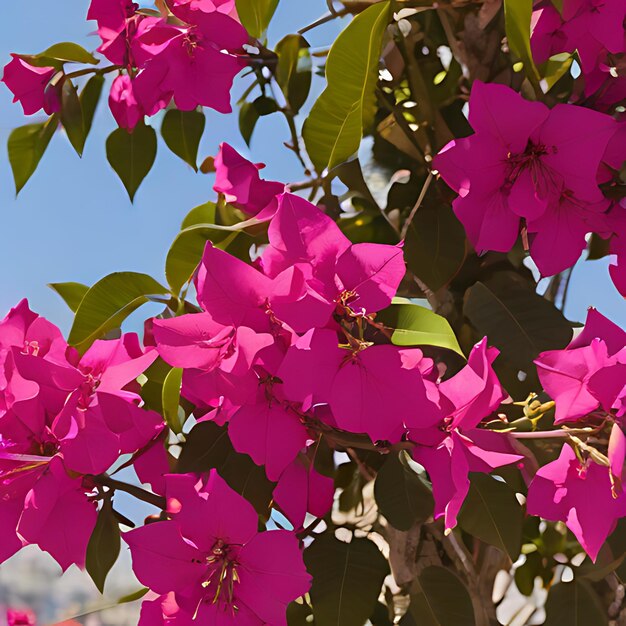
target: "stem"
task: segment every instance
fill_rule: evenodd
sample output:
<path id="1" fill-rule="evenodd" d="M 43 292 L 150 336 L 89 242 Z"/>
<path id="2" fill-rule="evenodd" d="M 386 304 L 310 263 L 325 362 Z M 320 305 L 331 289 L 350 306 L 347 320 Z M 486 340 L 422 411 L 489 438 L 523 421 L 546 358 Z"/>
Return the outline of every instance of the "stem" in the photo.
<path id="1" fill-rule="evenodd" d="M 412 222 L 424 199 L 429 188 L 433 178 L 433 172 L 429 170 L 428 175 L 424 184 L 421 190 L 418 198 L 415 204 L 403 226 L 401 233 L 401 238 L 403 241 L 406 237 L 409 228 Z"/>
<path id="2" fill-rule="evenodd" d="M 166 508 L 166 499 L 163 497 L 155 494 L 137 486 L 113 479 L 106 475 L 101 475 L 93 477 L 96 483 L 117 491 L 121 491 L 129 494 L 138 499 L 163 510 Z"/>
<path id="3" fill-rule="evenodd" d="M 310 24 L 302 28 L 298 32 L 298 34 L 303 34 L 319 26 L 334 20 L 339 17 L 342 17 L 349 14 L 349 10 L 345 8 L 339 11 L 334 10 L 333 12 L 329 12 L 321 17 L 317 20 Z"/>
<path id="4" fill-rule="evenodd" d="M 64 79 L 69 79 L 79 77 L 85 75 L 92 74 L 98 74 L 103 75 L 118 70 L 123 69 L 121 66 L 113 65 L 103 68 L 87 68 L 66 74 Z"/>
<path id="5" fill-rule="evenodd" d="M 541 431 L 531 432 L 508 432 L 509 435 L 517 439 L 539 439 L 562 438 L 566 438 L 571 435 L 582 434 L 591 434 L 595 429 L 571 429 L 569 430 Z"/>

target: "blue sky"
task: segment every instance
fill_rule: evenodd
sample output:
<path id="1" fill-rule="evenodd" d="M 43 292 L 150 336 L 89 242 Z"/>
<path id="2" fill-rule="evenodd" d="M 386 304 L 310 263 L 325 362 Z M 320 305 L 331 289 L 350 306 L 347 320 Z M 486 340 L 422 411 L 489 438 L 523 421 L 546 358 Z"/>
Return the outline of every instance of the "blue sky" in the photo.
<path id="1" fill-rule="evenodd" d="M 24 296 L 28 297 L 33 308 L 67 330 L 71 322 L 71 315 L 61 300 L 46 287 L 47 283 L 73 280 L 91 284 L 112 271 L 128 270 L 146 272 L 161 280 L 166 252 L 188 210 L 212 197 L 212 177 L 195 173 L 160 142 L 157 161 L 131 206 L 125 191 L 105 160 L 105 139 L 115 126 L 106 102 L 102 100 L 83 158 L 79 159 L 61 132 L 55 136 L 36 173 L 16 200 L 5 146 L 10 129 L 27 122 L 19 105 L 12 104 L 8 90 L 0 84 L 0 226 L 2 234 L 0 253 L 0 315 Z M 88 0 L 35 0 L 26 7 L 21 3 L 5 3 L 0 28 L 0 63 L 8 61 L 10 52 L 38 52 L 59 41 L 73 40 L 92 50 L 97 46 L 97 38 L 89 34 L 93 26 L 85 21 Z M 587 306 L 593 305 L 622 325 L 626 325 L 626 306 L 611 284 L 604 260 L 591 263 L 579 263 L 575 270 L 566 313 L 571 320 L 583 320 Z M 266 177 L 287 181 L 301 180 L 302 172 L 294 156 L 280 145 L 289 135 L 282 119 L 274 116 L 260 120 L 252 145 L 251 155 L 255 160 L 267 163 Z M 324 0 L 282 0 L 270 32 L 270 45 L 286 34 L 319 17 L 327 8 Z M 207 126 L 200 150 L 200 158 L 215 153 L 220 142 L 227 141 L 249 155 L 238 131 L 236 115 L 223 116 L 207 110 Z M 341 23 L 314 30 L 309 36 L 313 47 L 329 44 Z M 153 119 L 152 124 L 158 129 L 161 120 Z M 245 85 L 243 79 L 236 88 L 240 91 Z"/>

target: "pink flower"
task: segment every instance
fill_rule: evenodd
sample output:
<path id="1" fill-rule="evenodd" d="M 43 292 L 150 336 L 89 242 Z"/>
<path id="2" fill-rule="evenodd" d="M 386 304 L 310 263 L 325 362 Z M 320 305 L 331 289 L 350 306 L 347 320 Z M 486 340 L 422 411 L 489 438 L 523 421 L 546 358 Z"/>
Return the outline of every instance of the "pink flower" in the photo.
<path id="1" fill-rule="evenodd" d="M 552 397 L 556 404 L 556 424 L 577 420 L 595 411 L 602 405 L 606 411 L 611 411 L 615 403 L 619 404 L 625 380 L 620 375 L 625 360 L 624 351 L 626 344 L 626 333 L 601 315 L 594 309 L 590 309 L 584 330 L 566 349 L 544 352 L 535 360 L 539 377 L 545 391 Z"/>
<path id="2" fill-rule="evenodd" d="M 119 127 L 131 130 L 143 119 L 145 112 L 137 101 L 133 89 L 133 82 L 129 75 L 124 74 L 116 77 L 112 84 L 109 99 L 109 105 L 112 113 Z"/>
<path id="3" fill-rule="evenodd" d="M 286 626 L 286 605 L 308 591 L 310 582 L 296 537 L 287 531 L 258 532 L 258 516 L 248 502 L 229 488 L 213 470 L 207 481 L 197 483 L 194 477 L 187 475 L 167 476 L 167 496 L 170 521 L 156 522 L 128 532 L 123 536 L 131 551 L 134 571 L 141 583 L 163 596 L 160 609 L 173 624 L 209 623 L 217 625 L 239 623 L 260 626 L 267 624 Z M 144 621 L 147 614 L 158 617 L 157 603 L 144 607 Z"/>
<path id="4" fill-rule="evenodd" d="M 446 416 L 441 422 L 428 428 L 412 429 L 409 434 L 410 439 L 416 443 L 412 453 L 415 460 L 424 466 L 432 480 L 435 503 L 435 518 L 444 517 L 446 530 L 456 526 L 457 516 L 466 497 L 470 486 L 468 474 L 472 472 L 490 473 L 495 468 L 517 462 L 523 458 L 515 449 L 506 435 L 496 432 L 478 428 L 479 423 L 493 412 L 507 395 L 500 385 L 491 364 L 498 354 L 497 350 L 488 347 L 484 338 L 471 352 L 467 366 L 456 375 L 440 384 L 442 410 Z"/>
<path id="5" fill-rule="evenodd" d="M 558 459 L 542 467 L 536 474 L 529 488 L 527 502 L 527 512 L 554 521 L 563 521 L 574 534 L 589 556 L 595 561 L 598 553 L 619 518 L 626 516 L 626 497 L 621 486 L 624 458 L 623 434 L 620 429 L 618 436 L 613 439 L 613 449 L 608 449 L 612 468 L 618 469 L 619 488 L 611 477 L 611 469 L 601 466 L 590 459 L 580 460 L 570 445 L 564 444 Z M 617 443 L 614 439 L 622 439 L 622 444 Z"/>
<path id="6" fill-rule="evenodd" d="M 408 427 L 427 427 L 439 420 L 439 409 L 428 396 L 420 368 L 422 352 L 416 349 L 400 349 L 391 345 L 375 345 L 361 349 L 338 345 L 337 333 L 330 330 L 312 330 L 296 340 L 289 350 L 277 373 L 283 384 L 283 392 L 288 399 L 300 403 L 304 412 L 316 404 L 328 404 L 338 427 L 351 432 L 368 434 L 373 441 L 386 440 L 397 442 Z"/>
<path id="7" fill-rule="evenodd" d="M 274 501 L 297 530 L 302 527 L 307 513 L 317 517 L 323 517 L 332 509 L 334 494 L 334 479 L 316 472 L 313 462 L 306 455 L 300 454 L 283 472 L 273 493 Z"/>
<path id="8" fill-rule="evenodd" d="M 20 101 L 25 115 L 31 115 L 42 109 L 49 115 L 60 110 L 60 101 L 56 89 L 49 83 L 58 71 L 52 67 L 36 67 L 28 64 L 17 55 L 12 53 L 12 60 L 5 66 L 2 81 L 14 95 L 13 102 Z"/>
<path id="9" fill-rule="evenodd" d="M 436 157 L 435 165 L 444 179 L 460 196 L 453 201 L 455 213 L 465 227 L 469 238 L 478 251 L 491 250 L 505 252 L 511 249 L 518 236 L 521 218 L 526 221 L 529 233 L 536 233 L 531 244 L 531 255 L 544 271 L 558 271 L 564 269 L 585 243 L 580 233 L 593 231 L 594 214 L 609 207 L 602 207 L 603 197 L 596 180 L 596 173 L 606 147 L 616 127 L 611 117 L 593 111 L 570 105 L 557 105 L 552 111 L 539 102 L 528 102 L 508 87 L 476 81 L 472 89 L 469 120 L 475 131 L 475 135 L 450 142 Z M 557 248 L 551 248 L 549 243 L 557 237 L 560 243 Z"/>
<path id="10" fill-rule="evenodd" d="M 36 626 L 36 616 L 32 611 L 28 610 L 23 610 L 9 609 L 7 612 L 7 626 Z"/>
<path id="11" fill-rule="evenodd" d="M 130 45 L 137 29 L 138 24 L 144 17 L 135 13 L 140 6 L 131 0 L 92 0 L 86 19 L 98 21 L 98 33 L 103 43 L 97 50 L 114 64 L 122 66 L 130 66 L 134 65 L 130 52 Z"/>
<path id="12" fill-rule="evenodd" d="M 191 11 L 188 16 L 195 21 L 188 26 L 179 26 L 160 21 L 155 22 L 144 28 L 142 23 L 133 43 L 134 56 L 142 70 L 135 79 L 135 93 L 139 102 L 149 114 L 154 114 L 154 102 L 173 98 L 179 110 L 192 110 L 199 106 L 207 106 L 224 113 L 231 112 L 230 91 L 234 77 L 245 65 L 244 61 L 232 53 L 240 49 L 248 40 L 247 32 L 236 20 L 220 12 Z"/>
<path id="13" fill-rule="evenodd" d="M 265 166 L 261 164 L 254 164 L 245 159 L 228 144 L 223 143 L 215 160 L 216 177 L 214 186 L 214 190 L 224 195 L 227 202 L 253 216 L 263 213 L 263 217 L 268 219 L 274 215 L 277 196 L 285 191 L 285 185 L 281 183 L 272 181 L 266 181 L 260 178 L 259 171 Z"/>

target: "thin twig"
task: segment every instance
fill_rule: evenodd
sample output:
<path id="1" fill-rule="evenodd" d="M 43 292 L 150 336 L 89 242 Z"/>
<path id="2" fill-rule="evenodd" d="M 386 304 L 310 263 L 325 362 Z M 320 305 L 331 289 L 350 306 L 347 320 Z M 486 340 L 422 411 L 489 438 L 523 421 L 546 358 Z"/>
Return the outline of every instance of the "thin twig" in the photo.
<path id="1" fill-rule="evenodd" d="M 412 222 L 424 199 L 429 188 L 433 178 L 433 172 L 429 169 L 428 175 L 424 184 L 421 190 L 418 198 L 415 204 L 403 226 L 401 233 L 401 238 L 403 241 L 406 237 L 409 228 Z"/>
<path id="2" fill-rule="evenodd" d="M 334 20 L 335 19 L 349 14 L 349 10 L 345 8 L 339 11 L 329 12 L 318 19 L 312 23 L 302 28 L 298 32 L 298 34 L 303 34 L 319 26 Z"/>
<path id="3" fill-rule="evenodd" d="M 164 509 L 167 507 L 165 498 L 148 491 L 138 486 L 129 484 L 112 478 L 104 474 L 104 475 L 95 476 L 94 479 L 96 483 L 117 491 L 121 491 L 129 494 L 138 499 L 154 506 L 160 509 Z"/>

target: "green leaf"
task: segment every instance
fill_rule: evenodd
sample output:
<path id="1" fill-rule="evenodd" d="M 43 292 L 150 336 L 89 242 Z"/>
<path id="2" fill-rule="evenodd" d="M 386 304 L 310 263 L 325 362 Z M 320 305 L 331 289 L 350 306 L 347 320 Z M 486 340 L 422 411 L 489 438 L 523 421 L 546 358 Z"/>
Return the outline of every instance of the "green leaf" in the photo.
<path id="1" fill-rule="evenodd" d="M 260 39 L 264 34 L 270 23 L 278 4 L 278 0 L 236 0 L 236 6 L 238 15 L 241 22 L 247 31 L 253 38 Z"/>
<path id="2" fill-rule="evenodd" d="M 276 70 L 276 79 L 284 94 L 293 113 L 297 114 L 305 102 L 309 94 L 312 80 L 312 64 L 308 41 L 300 34 L 290 34 L 283 38 L 277 45 L 275 51 L 278 56 L 278 64 Z"/>
<path id="3" fill-rule="evenodd" d="M 317 539 L 305 550 L 304 559 L 308 572 L 314 577 L 310 592 L 315 622 L 321 626 L 363 626 L 374 610 L 385 577 L 389 572 L 388 563 L 376 545 L 368 539 L 354 537 L 350 543 L 341 542 L 328 532 Z"/>
<path id="4" fill-rule="evenodd" d="M 86 569 L 99 591 L 103 594 L 106 577 L 118 558 L 120 551 L 120 534 L 118 522 L 114 514 L 111 499 L 105 497 L 87 548 L 86 557 Z"/>
<path id="5" fill-rule="evenodd" d="M 450 206 L 439 204 L 435 205 L 425 204 L 419 208 L 407 231 L 404 251 L 408 269 L 432 290 L 436 291 L 447 284 L 456 276 L 464 262 L 466 255 L 466 238 L 464 228 L 454 214 Z"/>
<path id="6" fill-rule="evenodd" d="M 177 434 L 183 431 L 178 414 L 183 371 L 183 368 L 172 368 L 165 378 L 162 391 L 162 399 L 163 415 L 167 424 L 173 432 Z"/>
<path id="7" fill-rule="evenodd" d="M 558 583 L 551 588 L 545 606 L 547 616 L 543 626 L 607 626 L 608 620 L 605 611 L 597 595 L 587 582 L 578 580 L 568 583 Z"/>
<path id="8" fill-rule="evenodd" d="M 523 517 L 523 511 L 512 489 L 505 483 L 486 474 L 474 473 L 471 477 L 470 489 L 459 515 L 459 523 L 462 529 L 471 535 L 491 545 L 495 546 L 510 556 L 512 561 L 516 560 L 520 553 L 522 541 Z"/>
<path id="9" fill-rule="evenodd" d="M 84 296 L 90 288 L 86 285 L 75 282 L 66 282 L 64 283 L 50 283 L 48 286 L 56 292 L 64 301 L 73 312 L 76 312 Z"/>
<path id="10" fill-rule="evenodd" d="M 544 63 L 540 66 L 540 71 L 548 91 L 569 71 L 573 61 L 573 55 L 569 53 L 561 53 L 551 57 Z"/>
<path id="11" fill-rule="evenodd" d="M 524 70 L 530 82 L 541 92 L 539 85 L 539 74 L 533 60 L 530 42 L 530 33 L 531 17 L 533 9 L 533 0 L 504 0 L 506 32 L 509 47 L 511 51 L 517 58 L 521 60 L 524 66 Z"/>
<path id="12" fill-rule="evenodd" d="M 374 495 L 380 511 L 391 525 L 399 531 L 408 531 L 417 521 L 424 521 L 432 515 L 434 506 L 432 493 L 414 470 L 409 467 L 403 453 L 398 454 L 390 454 L 377 475 L 374 485 Z"/>
<path id="13" fill-rule="evenodd" d="M 472 602 L 468 591 L 464 584 L 452 571 L 440 566 L 429 566 L 424 569 L 415 583 L 411 595 L 411 602 L 408 615 L 412 620 L 402 620 L 402 626 L 412 624 L 419 626 L 475 626 L 475 618 Z"/>
<path id="14" fill-rule="evenodd" d="M 257 123 L 260 118 L 259 112 L 253 103 L 247 102 L 241 103 L 239 114 L 239 129 L 242 136 L 248 146 L 250 146 L 251 138 Z"/>
<path id="15" fill-rule="evenodd" d="M 8 155 L 13 174 L 17 195 L 35 171 L 58 125 L 58 116 L 55 114 L 49 118 L 47 122 L 26 125 L 15 129 L 10 133 L 8 141 Z"/>
<path id="16" fill-rule="evenodd" d="M 488 336 L 491 344 L 496 346 L 511 364 L 522 370 L 532 367 L 533 360 L 543 351 L 563 348 L 571 341 L 572 329 L 570 324 L 552 303 L 540 296 L 523 284 L 517 283 L 505 274 L 486 284 L 479 282 L 472 286 L 466 295 L 464 313 L 476 329 L 482 334 Z"/>
<path id="17" fill-rule="evenodd" d="M 315 103 L 303 127 L 303 136 L 307 150 L 318 172 L 322 172 L 326 168 L 331 169 L 346 160 L 358 150 L 361 139 L 373 124 L 376 108 L 375 88 L 378 78 L 378 68 L 383 38 L 389 19 L 389 1 L 374 4 L 356 16 L 335 41 L 329 53 L 326 67 L 327 87 Z"/>
<path id="18" fill-rule="evenodd" d="M 82 156 L 83 151 L 86 138 L 82 107 L 77 91 L 71 80 L 64 80 L 61 91 L 61 122 L 66 132 L 68 138 L 71 144 L 79 156 Z"/>
<path id="19" fill-rule="evenodd" d="M 117 600 L 117 604 L 124 604 L 136 601 L 142 598 L 149 592 L 149 588 L 143 587 L 135 592 L 134 592 L 121 597 Z"/>
<path id="20" fill-rule="evenodd" d="M 119 327 L 126 317 L 140 306 L 149 301 L 152 295 L 170 296 L 170 292 L 151 277 L 145 274 L 132 272 L 118 272 L 109 275 L 97 282 L 84 296 L 76 312 L 75 319 L 68 338 L 69 343 L 81 351 L 86 350 L 94 340 L 101 337 L 111 330 Z"/>
<path id="21" fill-rule="evenodd" d="M 189 212 L 184 219 L 181 225 L 181 231 L 191 226 L 199 224 L 214 224 L 216 217 L 216 204 L 210 201 L 206 203 L 193 208 Z"/>
<path id="22" fill-rule="evenodd" d="M 395 329 L 391 337 L 393 345 L 404 346 L 415 346 L 426 345 L 439 347 L 451 350 L 464 356 L 457 339 L 448 321 L 443 317 L 424 307 L 410 303 L 394 303 L 389 307 L 377 314 L 376 321 L 381 323 L 390 328 Z"/>
<path id="23" fill-rule="evenodd" d="M 94 117 L 100 98 L 105 80 L 101 74 L 96 74 L 85 85 L 80 95 L 80 102 L 82 110 L 84 133 L 85 141 L 90 133 Z"/>
<path id="24" fill-rule="evenodd" d="M 132 202 L 139 186 L 152 167 L 156 158 L 157 144 L 156 134 L 153 128 L 144 124 L 138 124 L 132 133 L 128 133 L 125 129 L 119 128 L 112 132 L 106 143 L 107 158 L 110 164 L 124 185 Z"/>
<path id="25" fill-rule="evenodd" d="M 256 465 L 248 455 L 238 453 L 234 450 L 226 428 L 211 422 L 202 422 L 195 425 L 188 435 L 178 461 L 177 471 L 181 473 L 203 473 L 215 469 L 231 488 L 244 497 L 253 505 L 258 513 L 266 519 L 269 517 L 275 484 L 268 480 L 264 469 Z"/>
<path id="26" fill-rule="evenodd" d="M 230 229 L 208 224 L 196 224 L 181 231 L 177 236 L 167 254 L 165 271 L 167 280 L 174 293 L 179 293 L 182 288 L 192 277 L 200 261 L 207 242 L 211 241 L 224 250 L 239 234 L 238 230 L 234 232 Z"/>
<path id="27" fill-rule="evenodd" d="M 279 110 L 277 103 L 275 99 L 267 96 L 261 95 L 255 99 L 252 103 L 260 117 L 266 116 L 276 112 Z"/>
<path id="28" fill-rule="evenodd" d="M 162 137 L 170 150 L 197 171 L 197 158 L 200 141 L 205 128 L 206 120 L 204 113 L 196 110 L 186 111 L 180 111 L 176 109 L 171 109 L 165 114 L 161 128 Z"/>
<path id="29" fill-rule="evenodd" d="M 71 62 L 85 64 L 97 65 L 100 61 L 78 44 L 71 42 L 62 42 L 54 45 L 39 54 L 31 55 L 18 55 L 23 59 L 30 64 L 37 67 L 47 67 L 45 66 L 59 67 L 66 62 Z"/>

